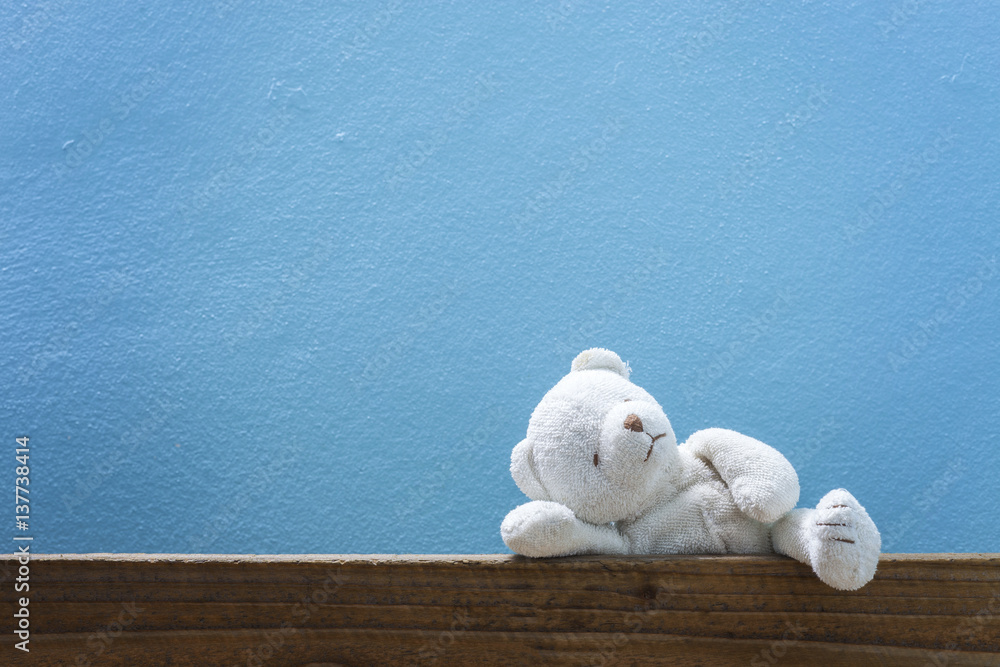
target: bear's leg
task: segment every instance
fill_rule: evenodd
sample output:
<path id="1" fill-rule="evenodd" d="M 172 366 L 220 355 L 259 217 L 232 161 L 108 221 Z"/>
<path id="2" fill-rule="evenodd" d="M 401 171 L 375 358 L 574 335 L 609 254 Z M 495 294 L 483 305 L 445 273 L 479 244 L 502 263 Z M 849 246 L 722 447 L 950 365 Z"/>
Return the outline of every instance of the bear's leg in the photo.
<path id="1" fill-rule="evenodd" d="M 865 510 L 851 494 L 843 489 L 836 489 L 825 495 L 814 509 L 799 509 L 789 512 L 772 526 L 772 541 L 775 551 L 810 565 L 822 581 L 839 590 L 856 590 L 872 579 L 876 569 L 881 546 L 881 538 L 874 523 Z"/>

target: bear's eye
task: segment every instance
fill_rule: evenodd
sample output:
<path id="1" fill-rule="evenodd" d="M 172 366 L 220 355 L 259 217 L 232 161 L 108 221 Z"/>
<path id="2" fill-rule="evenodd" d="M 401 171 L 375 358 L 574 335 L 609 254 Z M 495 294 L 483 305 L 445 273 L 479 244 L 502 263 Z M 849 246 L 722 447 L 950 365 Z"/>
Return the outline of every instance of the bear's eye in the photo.
<path id="1" fill-rule="evenodd" d="M 598 453 L 595 453 L 593 459 L 593 463 L 595 467 L 598 466 L 599 462 L 599 458 Z"/>
<path id="2" fill-rule="evenodd" d="M 627 398 L 622 401 L 624 402 L 629 402 L 633 399 L 629 399 Z"/>

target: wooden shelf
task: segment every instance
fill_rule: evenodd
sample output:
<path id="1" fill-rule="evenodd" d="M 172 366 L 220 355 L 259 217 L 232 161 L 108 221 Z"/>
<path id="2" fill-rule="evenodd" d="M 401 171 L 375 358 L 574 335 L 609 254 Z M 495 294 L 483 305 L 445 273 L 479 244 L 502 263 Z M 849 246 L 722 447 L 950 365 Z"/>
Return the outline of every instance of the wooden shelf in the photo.
<path id="1" fill-rule="evenodd" d="M 820 583 L 806 566 L 779 556 L 701 556 L 585 557 L 539 560 L 503 555 L 281 555 L 68 554 L 32 556 L 30 564 L 30 656 L 12 648 L 17 637 L 7 632 L 4 665 L 383 665 L 387 664 L 486 665 L 602 664 L 743 665 L 1000 665 L 1000 554 L 884 554 L 874 581 L 857 592 L 839 592 Z M 0 557 L 5 579 L 2 589 L 3 613 L 9 625 L 18 596 L 11 583 L 19 565 L 11 555 Z"/>

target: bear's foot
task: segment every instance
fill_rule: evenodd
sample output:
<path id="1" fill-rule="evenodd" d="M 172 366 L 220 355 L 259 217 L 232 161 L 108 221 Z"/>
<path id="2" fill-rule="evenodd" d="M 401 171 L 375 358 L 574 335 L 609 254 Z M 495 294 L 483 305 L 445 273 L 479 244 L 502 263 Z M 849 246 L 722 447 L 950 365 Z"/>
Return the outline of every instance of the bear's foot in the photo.
<path id="1" fill-rule="evenodd" d="M 629 544 L 619 531 L 609 525 L 593 525 L 578 519 L 570 508 L 555 502 L 545 501 L 531 501 L 512 510 L 502 522 L 501 531 L 502 538 L 509 548 L 519 554 L 531 557 L 550 557 L 583 554 L 629 554 Z"/>
<path id="2" fill-rule="evenodd" d="M 820 579 L 832 587 L 842 590 L 855 590 L 862 587 L 872 579 L 876 570 L 881 547 L 880 535 L 874 523 L 864 508 L 849 492 L 843 489 L 835 489 L 823 497 L 804 523 L 806 547 L 812 567 Z"/>
<path id="3" fill-rule="evenodd" d="M 574 525 L 577 520 L 572 510 L 558 503 L 546 501 L 532 501 L 516 508 L 509 513 L 501 525 L 501 536 L 509 548 L 519 554 L 531 557 L 547 557 L 567 555 L 573 551 L 573 539 Z"/>

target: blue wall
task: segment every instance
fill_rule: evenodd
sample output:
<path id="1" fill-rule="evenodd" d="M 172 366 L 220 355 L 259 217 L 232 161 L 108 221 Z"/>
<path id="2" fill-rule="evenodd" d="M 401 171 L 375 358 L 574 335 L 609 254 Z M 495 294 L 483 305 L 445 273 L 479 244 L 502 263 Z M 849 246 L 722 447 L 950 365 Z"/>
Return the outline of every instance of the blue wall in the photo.
<path id="1" fill-rule="evenodd" d="M 675 3 L 545 1 L 538 3 L 298 3 L 293 7 L 237 0 L 208 3 L 74 3 L 59 0 L 0 9 L 1 244 L 2 441 L 31 436 L 32 522 L 36 550 L 48 552 L 503 552 L 498 523 L 523 498 L 508 474 L 509 454 L 536 403 L 584 347 L 609 346 L 631 362 L 635 379 L 663 403 L 680 438 L 710 424 L 738 429 L 780 448 L 799 470 L 806 504 L 838 485 L 851 489 L 881 526 L 886 551 L 1000 551 L 998 435 L 1000 431 L 1000 273 L 998 269 L 1000 8 L 994 3 Z"/>

